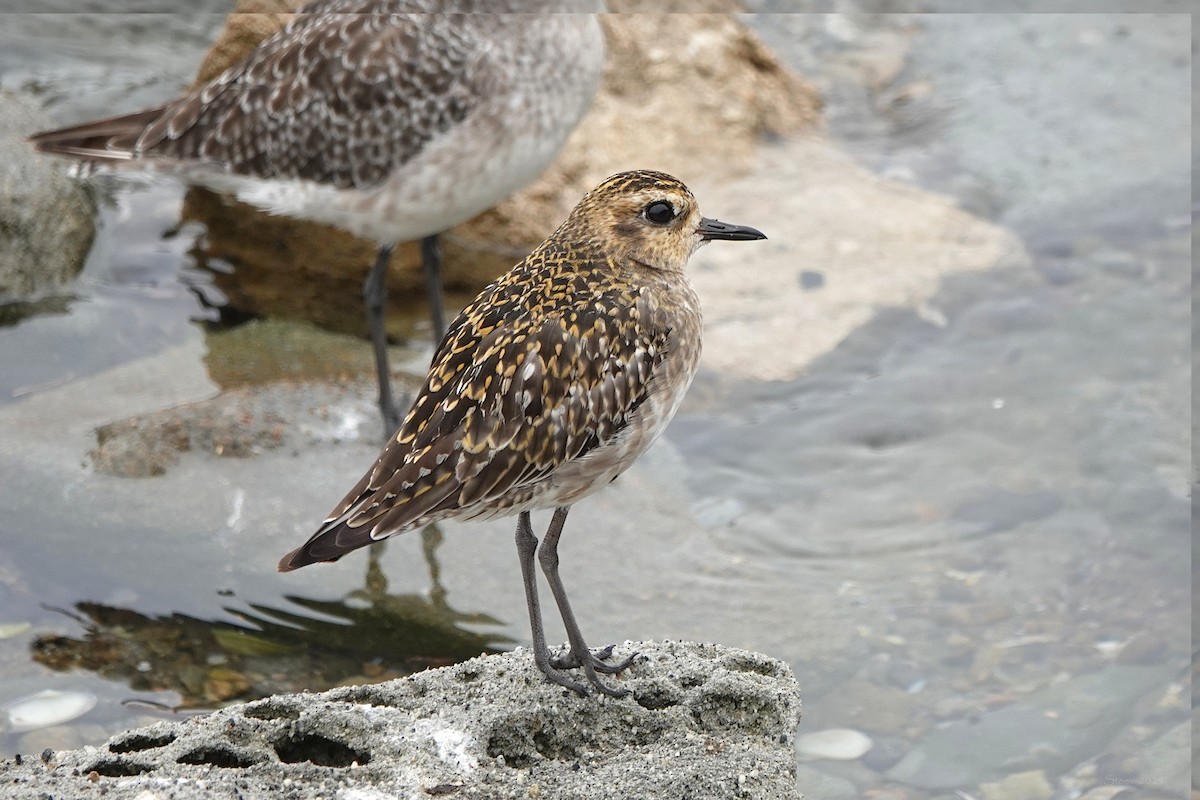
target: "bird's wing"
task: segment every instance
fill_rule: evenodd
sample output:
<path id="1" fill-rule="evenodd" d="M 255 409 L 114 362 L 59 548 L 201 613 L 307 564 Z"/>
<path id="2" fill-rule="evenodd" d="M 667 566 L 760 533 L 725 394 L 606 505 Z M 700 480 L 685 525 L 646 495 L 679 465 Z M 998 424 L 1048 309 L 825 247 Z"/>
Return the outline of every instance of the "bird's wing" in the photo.
<path id="1" fill-rule="evenodd" d="M 302 547 L 285 557 L 279 568 L 290 569 L 317 561 L 334 560 L 352 549 L 451 515 L 459 509 L 481 509 L 502 501 L 505 495 L 551 475 L 556 469 L 611 440 L 646 397 L 650 377 L 666 353 L 667 331 L 656 334 L 639 333 L 637 298 L 599 295 L 587 310 L 516 317 L 520 303 L 477 300 L 459 319 L 444 341 L 427 380 L 405 420 L 373 467 L 332 512 L 322 528 Z M 490 307 L 486 317 L 473 317 L 473 309 Z"/>
<path id="2" fill-rule="evenodd" d="M 411 160 L 434 138 L 462 121 L 487 94 L 487 52 L 472 34 L 481 17 L 376 13 L 382 6 L 373 0 L 323 0 L 305 7 L 287 26 L 262 42 L 244 61 L 163 107 L 35 135 L 33 140 L 40 150 L 96 160 L 162 159 L 213 162 L 235 173 L 267 177 L 308 179 L 344 188 L 373 186 L 385 179 L 391 167 Z M 418 4 L 392 3 L 399 8 Z"/>

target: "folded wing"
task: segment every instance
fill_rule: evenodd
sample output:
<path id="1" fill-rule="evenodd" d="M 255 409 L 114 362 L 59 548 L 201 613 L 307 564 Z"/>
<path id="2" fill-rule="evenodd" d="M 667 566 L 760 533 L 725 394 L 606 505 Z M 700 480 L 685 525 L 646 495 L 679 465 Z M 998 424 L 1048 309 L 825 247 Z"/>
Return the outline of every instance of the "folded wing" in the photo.
<path id="1" fill-rule="evenodd" d="M 334 560 L 351 550 L 446 517 L 466 517 L 511 505 L 512 500 L 568 463 L 583 458 L 612 440 L 645 398 L 652 373 L 665 354 L 666 335 L 635 334 L 636 302 L 600 297 L 590 313 L 504 319 L 505 311 L 519 304 L 500 304 L 491 320 L 473 318 L 472 308 L 487 307 L 478 300 L 455 323 L 435 358 L 435 365 L 407 417 L 372 468 L 331 513 L 322 527 L 306 544 L 281 560 L 280 569 L 285 571 L 318 561 Z"/>

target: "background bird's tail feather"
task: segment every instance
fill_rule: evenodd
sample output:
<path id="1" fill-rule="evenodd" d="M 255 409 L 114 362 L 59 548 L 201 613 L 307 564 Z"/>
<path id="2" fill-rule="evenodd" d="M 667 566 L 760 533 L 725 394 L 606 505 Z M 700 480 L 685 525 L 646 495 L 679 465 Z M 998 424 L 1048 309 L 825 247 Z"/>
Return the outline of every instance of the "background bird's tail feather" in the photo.
<path id="1" fill-rule="evenodd" d="M 70 156 L 91 161 L 125 161 L 136 157 L 136 144 L 144 129 L 162 114 L 162 108 L 156 108 L 53 130 L 36 133 L 28 138 L 39 152 Z"/>

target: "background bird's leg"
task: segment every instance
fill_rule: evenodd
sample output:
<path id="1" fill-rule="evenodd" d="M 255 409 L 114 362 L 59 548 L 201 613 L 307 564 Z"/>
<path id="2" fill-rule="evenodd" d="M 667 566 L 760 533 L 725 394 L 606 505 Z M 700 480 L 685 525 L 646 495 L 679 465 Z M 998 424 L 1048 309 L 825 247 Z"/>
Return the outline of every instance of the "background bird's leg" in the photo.
<path id="1" fill-rule="evenodd" d="M 424 275 L 431 318 L 433 344 L 436 351 L 445 332 L 444 306 L 442 293 L 441 268 L 442 252 L 437 234 L 422 239 L 421 247 Z"/>
<path id="2" fill-rule="evenodd" d="M 548 649 L 546 644 L 536 582 L 536 575 L 533 563 L 538 544 L 537 538 L 533 535 L 529 512 L 520 512 L 516 532 L 516 542 L 525 590 L 529 615 L 535 663 L 542 672 L 553 682 L 571 689 L 584 696 L 589 692 L 585 686 L 565 676 L 550 666 Z"/>
<path id="3" fill-rule="evenodd" d="M 364 283 L 363 293 L 374 350 L 379 388 L 379 401 L 384 427 L 384 438 L 390 437 L 400 424 L 399 415 L 392 392 L 390 372 L 388 365 L 387 340 L 384 316 L 386 300 L 386 279 L 390 257 L 394 247 L 394 242 L 379 246 L 376 259 Z"/>
<path id="4" fill-rule="evenodd" d="M 611 665 L 602 661 L 589 650 L 573 614 L 558 571 L 559 562 L 557 546 L 570 507 L 561 507 L 556 509 L 538 554 L 539 561 L 558 606 L 570 643 L 569 657 L 556 659 L 551 663 L 558 668 L 580 666 L 590 683 L 603 693 L 615 697 L 623 697 L 630 694 L 629 690 L 612 688 L 600 681 L 596 670 L 612 674 L 624 669 L 632 662 L 632 657 L 619 664 Z M 611 646 L 602 651 L 605 656 L 611 653 Z"/>

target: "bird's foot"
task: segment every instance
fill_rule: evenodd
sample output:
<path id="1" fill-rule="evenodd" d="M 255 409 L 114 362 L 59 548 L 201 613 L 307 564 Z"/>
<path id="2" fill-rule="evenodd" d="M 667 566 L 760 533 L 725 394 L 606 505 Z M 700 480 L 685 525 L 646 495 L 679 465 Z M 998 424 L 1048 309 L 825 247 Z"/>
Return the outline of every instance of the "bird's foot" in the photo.
<path id="1" fill-rule="evenodd" d="M 616 698 L 622 698 L 632 694 L 629 689 L 611 687 L 602 681 L 597 674 L 598 671 L 613 674 L 627 668 L 633 661 L 636 655 L 614 665 L 603 660 L 611 656 L 613 646 L 610 645 L 594 654 L 584 647 L 581 654 L 571 650 L 566 650 L 544 662 L 537 660 L 537 666 L 551 682 L 568 688 L 582 696 L 587 696 L 594 689 L 603 694 Z M 588 683 L 576 681 L 559 670 L 581 668 Z"/>
<path id="2" fill-rule="evenodd" d="M 607 674 L 617 674 L 630 667 L 639 654 L 635 653 L 627 658 L 615 663 L 610 662 L 615 645 L 610 645 L 595 651 L 587 650 L 578 653 L 568 648 L 562 650 L 548 661 L 551 666 L 558 669 L 568 669 L 581 667 L 586 663 L 597 672 Z"/>

